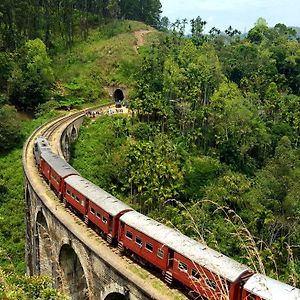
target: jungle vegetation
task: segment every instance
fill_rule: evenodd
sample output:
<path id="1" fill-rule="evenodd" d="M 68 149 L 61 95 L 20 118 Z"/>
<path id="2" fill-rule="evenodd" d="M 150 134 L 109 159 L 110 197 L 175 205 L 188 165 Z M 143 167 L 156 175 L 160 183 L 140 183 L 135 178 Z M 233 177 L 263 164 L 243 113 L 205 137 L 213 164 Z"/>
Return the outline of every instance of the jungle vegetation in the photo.
<path id="1" fill-rule="evenodd" d="M 149 6 L 144 14 L 134 15 L 138 1 L 117 1 L 124 4 L 119 8 L 115 6 L 116 1 L 1 1 L 0 6 L 0 168 L 0 299 L 32 299 L 67 299 L 64 295 L 52 289 L 51 281 L 46 278 L 29 278 L 24 275 L 26 270 L 25 255 L 24 193 L 23 188 L 22 147 L 26 139 L 34 129 L 59 113 L 59 109 L 76 108 L 108 102 L 103 86 L 112 80 L 120 80 L 122 73 L 115 64 L 117 60 L 126 64 L 127 54 L 134 56 L 133 46 L 135 42 L 132 31 L 149 28 L 146 24 L 133 20 L 141 20 L 155 25 L 160 9 L 160 3 L 155 1 L 142 1 Z M 93 63 L 93 52 L 107 54 L 106 48 L 114 44 L 118 35 L 120 46 L 111 47 L 114 57 L 106 61 L 101 57 L 94 56 L 104 68 L 116 71 L 113 78 L 108 78 L 108 70 L 103 76 L 90 68 Z M 125 16 L 133 21 L 117 21 Z M 80 58 L 83 48 L 88 58 Z M 90 63 L 86 69 L 80 67 L 89 61 Z M 110 15 L 114 6 L 116 15 Z M 93 80 L 98 76 L 103 78 L 97 81 Z M 81 77 L 75 72 L 82 70 Z M 89 43 L 91 49 L 86 49 Z"/>
<path id="2" fill-rule="evenodd" d="M 95 120 L 86 120 L 78 141 L 72 149 L 72 164 L 87 178 L 144 213 L 162 222 L 179 229 L 184 233 L 262 272 L 296 286 L 300 286 L 300 243 L 299 228 L 300 206 L 298 189 L 300 168 L 299 153 L 300 107 L 300 45 L 294 29 L 281 24 L 269 27 L 264 19 L 260 19 L 245 36 L 230 26 L 224 33 L 216 28 L 205 30 L 206 22 L 199 17 L 190 21 L 192 34 L 185 36 L 186 20 L 178 20 L 172 25 L 166 17 L 160 18 L 161 5 L 158 0 L 142 1 L 146 8 L 137 0 L 118 1 L 114 0 L 93 1 L 73 0 L 41 1 L 5 0 L 0 3 L 0 217 L 0 295 L 10 299 L 60 299 L 56 291 L 50 290 L 47 278 L 30 279 L 22 277 L 25 271 L 24 252 L 24 215 L 23 211 L 22 144 L 36 126 L 58 113 L 57 109 L 80 107 L 107 97 L 104 87 L 111 84 L 126 84 L 130 89 L 130 116 L 103 117 Z M 135 39 L 132 32 L 142 29 L 150 29 L 149 24 L 159 30 L 148 34 L 145 45 L 134 51 Z"/>
<path id="3" fill-rule="evenodd" d="M 298 192 L 300 168 L 299 154 L 300 44 L 293 29 L 281 24 L 269 28 L 264 19 L 260 19 L 244 38 L 231 27 L 223 33 L 214 27 L 208 34 L 204 32 L 206 23 L 200 17 L 191 21 L 192 34 L 188 37 L 184 35 L 186 20 L 177 22 L 167 29 L 167 33 L 156 42 L 139 50 L 142 57 L 133 73 L 134 83 L 130 99 L 131 116 L 104 117 L 94 121 L 87 121 L 74 147 L 72 164 L 87 178 L 134 206 L 137 210 L 178 229 L 186 234 L 207 244 L 261 272 L 299 287 L 300 262 L 299 257 L 299 229 L 300 205 Z"/>

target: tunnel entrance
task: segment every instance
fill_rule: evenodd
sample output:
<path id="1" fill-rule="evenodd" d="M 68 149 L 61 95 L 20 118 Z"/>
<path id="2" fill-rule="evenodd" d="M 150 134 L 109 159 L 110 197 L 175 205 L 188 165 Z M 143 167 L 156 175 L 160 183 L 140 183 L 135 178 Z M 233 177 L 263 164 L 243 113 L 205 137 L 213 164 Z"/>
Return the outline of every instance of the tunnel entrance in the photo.
<path id="1" fill-rule="evenodd" d="M 49 234 L 49 229 L 44 215 L 42 211 L 39 211 L 37 216 L 36 225 L 37 238 L 36 242 L 37 242 L 38 255 L 39 267 L 39 271 L 40 275 L 46 275 L 51 277 L 52 275 L 52 267 L 51 256 L 52 258 L 51 240 Z"/>
<path id="2" fill-rule="evenodd" d="M 76 253 L 70 245 L 66 244 L 62 246 L 59 257 L 59 261 L 62 279 L 62 285 L 64 290 L 69 293 L 72 300 L 89 300 L 88 293 L 88 288 L 83 268 Z"/>
<path id="3" fill-rule="evenodd" d="M 125 97 L 124 98 L 124 94 L 122 90 L 120 89 L 116 89 L 113 95 L 115 102 L 119 102 L 123 101 Z"/>
<path id="4" fill-rule="evenodd" d="M 125 295 L 122 294 L 117 292 L 113 292 L 113 293 L 108 294 L 105 298 L 104 300 L 127 300 L 127 297 L 126 299 Z"/>

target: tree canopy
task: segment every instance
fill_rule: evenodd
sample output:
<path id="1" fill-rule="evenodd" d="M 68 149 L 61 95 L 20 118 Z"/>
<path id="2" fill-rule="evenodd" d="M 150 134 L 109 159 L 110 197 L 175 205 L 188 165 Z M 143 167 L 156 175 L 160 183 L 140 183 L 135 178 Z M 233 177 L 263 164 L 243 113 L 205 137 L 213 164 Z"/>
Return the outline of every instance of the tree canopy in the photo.
<path id="1" fill-rule="evenodd" d="M 135 84 L 130 105 L 133 115 L 130 121 L 125 117 L 105 121 L 110 129 L 110 138 L 103 137 L 103 121 L 87 126 L 75 147 L 73 162 L 80 171 L 85 170 L 85 176 L 99 181 L 99 174 L 104 172 L 112 180 L 102 181 L 103 186 L 141 211 L 179 229 L 190 236 L 205 242 L 224 253 L 250 265 L 255 269 L 299 286 L 299 223 L 300 213 L 297 192 L 299 167 L 299 105 L 300 101 L 299 80 L 299 57 L 300 45 L 293 30 L 282 24 L 270 28 L 264 19 L 259 19 L 246 36 L 242 36 L 238 31 L 230 26 L 224 33 L 214 27 L 205 35 L 206 22 L 199 17 L 192 21 L 192 35 L 187 37 L 183 33 L 188 20 L 179 20 L 170 26 L 168 20 L 163 19 L 163 29 L 167 34 L 154 44 L 141 50 L 142 57 L 134 71 Z M 86 145 L 101 140 L 90 158 L 93 170 L 86 170 L 82 163 Z M 109 162 L 95 162 L 96 158 L 105 154 Z M 110 147 L 113 136 L 115 148 Z"/>

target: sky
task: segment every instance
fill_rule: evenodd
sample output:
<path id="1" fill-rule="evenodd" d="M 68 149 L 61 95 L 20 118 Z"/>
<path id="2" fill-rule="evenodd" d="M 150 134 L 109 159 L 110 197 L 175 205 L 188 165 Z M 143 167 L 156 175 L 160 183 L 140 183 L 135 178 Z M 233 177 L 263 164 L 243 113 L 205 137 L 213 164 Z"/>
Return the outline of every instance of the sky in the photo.
<path id="1" fill-rule="evenodd" d="M 177 18 L 182 19 L 186 18 L 189 20 L 198 16 L 207 21 L 206 30 L 207 31 L 214 26 L 215 27 L 223 31 L 231 25 L 234 28 L 239 30 L 243 33 L 246 32 L 254 26 L 254 24 L 259 17 L 265 18 L 269 26 L 273 26 L 278 23 L 282 23 L 288 26 L 300 26 L 300 0 L 160 0 L 162 5 L 162 16 L 167 16 L 173 23 Z"/>

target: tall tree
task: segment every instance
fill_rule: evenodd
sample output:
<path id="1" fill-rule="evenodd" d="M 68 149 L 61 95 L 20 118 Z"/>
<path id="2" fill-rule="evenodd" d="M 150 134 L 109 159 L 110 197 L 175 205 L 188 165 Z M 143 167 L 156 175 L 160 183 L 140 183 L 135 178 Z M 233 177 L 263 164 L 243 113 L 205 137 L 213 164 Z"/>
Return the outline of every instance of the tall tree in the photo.
<path id="1" fill-rule="evenodd" d="M 51 61 L 47 53 L 45 44 L 39 39 L 35 39 L 27 42 L 21 51 L 19 62 L 15 66 L 10 79 L 10 99 L 13 104 L 23 109 L 32 110 L 38 105 L 46 101 L 49 95 L 50 89 L 54 79 L 52 69 L 50 65 Z"/>

